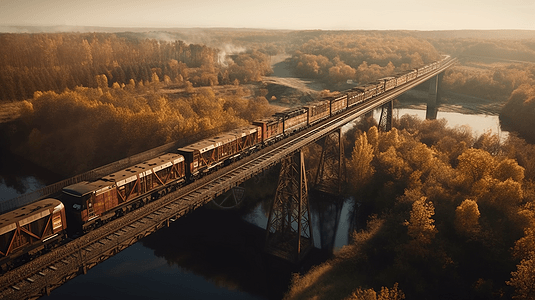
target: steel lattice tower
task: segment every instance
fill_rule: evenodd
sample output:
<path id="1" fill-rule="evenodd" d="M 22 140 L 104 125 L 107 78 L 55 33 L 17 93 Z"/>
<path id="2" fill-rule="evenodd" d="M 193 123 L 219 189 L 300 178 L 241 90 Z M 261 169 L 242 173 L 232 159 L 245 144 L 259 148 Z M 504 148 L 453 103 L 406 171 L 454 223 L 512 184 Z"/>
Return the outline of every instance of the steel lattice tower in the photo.
<path id="1" fill-rule="evenodd" d="M 303 153 L 300 151 L 287 157 L 282 161 L 278 185 L 275 197 L 269 214 L 266 235 L 265 251 L 271 254 L 296 263 L 302 260 L 308 252 L 314 246 L 312 234 L 307 185 Z"/>
<path id="2" fill-rule="evenodd" d="M 314 189 L 331 194 L 339 195 L 342 191 L 342 183 L 346 181 L 346 168 L 341 128 L 334 132 L 333 132 L 325 137 L 318 167 L 314 182 Z"/>
<path id="3" fill-rule="evenodd" d="M 392 128 L 393 108 L 393 101 L 390 101 L 381 106 L 381 110 L 382 109 L 378 128 L 384 132 L 389 132 Z"/>

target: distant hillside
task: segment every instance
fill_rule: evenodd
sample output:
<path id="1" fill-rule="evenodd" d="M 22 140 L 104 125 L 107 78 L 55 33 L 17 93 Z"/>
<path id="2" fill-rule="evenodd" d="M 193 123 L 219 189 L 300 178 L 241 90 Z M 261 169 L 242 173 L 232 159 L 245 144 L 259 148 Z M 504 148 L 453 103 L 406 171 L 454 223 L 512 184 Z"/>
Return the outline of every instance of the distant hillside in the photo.
<path id="1" fill-rule="evenodd" d="M 15 33 L 37 33 L 44 32 L 48 33 L 57 32 L 155 32 L 178 32 L 191 34 L 201 32 L 207 32 L 218 33 L 227 31 L 230 32 L 277 32 L 281 33 L 296 32 L 310 32 L 305 30 L 279 30 L 251 28 L 166 28 L 144 27 L 109 27 L 87 26 L 71 26 L 67 25 L 47 26 L 17 26 L 0 26 L 0 32 Z M 531 39 L 535 38 L 535 30 L 440 30 L 438 31 L 398 31 L 412 34 L 424 38 L 467 38 L 490 39 Z M 345 32 L 373 32 L 376 30 L 348 30 Z M 321 33 L 329 32 L 329 30 L 313 30 L 312 32 Z M 332 31 L 339 33 L 345 31 Z"/>
<path id="2" fill-rule="evenodd" d="M 413 31 L 415 35 L 424 38 L 465 38 L 488 39 L 535 39 L 535 30 L 446 30 L 442 31 Z"/>

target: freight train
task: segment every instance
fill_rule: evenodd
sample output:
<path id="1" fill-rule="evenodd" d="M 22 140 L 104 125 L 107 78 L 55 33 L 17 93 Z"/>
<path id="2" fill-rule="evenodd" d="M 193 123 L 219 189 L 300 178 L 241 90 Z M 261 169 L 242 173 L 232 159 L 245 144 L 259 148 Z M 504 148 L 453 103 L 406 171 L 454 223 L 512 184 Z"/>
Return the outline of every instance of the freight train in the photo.
<path id="1" fill-rule="evenodd" d="M 390 90 L 427 74 L 440 67 L 450 57 L 446 56 L 441 60 L 422 67 L 380 79 L 374 82 L 358 86 L 335 97 L 328 97 L 299 107 L 291 108 L 267 118 L 256 120 L 250 125 L 211 137 L 178 149 L 175 153 L 168 153 L 95 180 L 77 183 L 63 188 L 62 195 L 54 199 L 50 198 L 41 200 L 0 215 L 0 266 L 4 271 L 13 266 L 63 242 L 67 236 L 75 237 L 129 212 L 213 171 L 292 134 Z"/>

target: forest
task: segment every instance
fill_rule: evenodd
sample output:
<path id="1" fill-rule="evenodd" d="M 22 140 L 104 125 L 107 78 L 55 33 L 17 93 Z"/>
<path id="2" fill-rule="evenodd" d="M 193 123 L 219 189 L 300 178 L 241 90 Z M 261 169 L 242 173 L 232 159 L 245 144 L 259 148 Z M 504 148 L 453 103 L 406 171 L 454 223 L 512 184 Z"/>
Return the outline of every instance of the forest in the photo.
<path id="1" fill-rule="evenodd" d="M 269 115 L 274 112 L 264 97 L 248 95 L 244 89 L 238 89 L 236 94 L 224 97 L 218 96 L 209 88 L 200 88 L 188 95 L 174 98 L 147 90 L 147 85 L 135 87 L 128 85 L 123 88 L 116 86 L 112 88 L 94 88 L 80 87 L 60 93 L 52 92 L 36 92 L 32 101 L 24 101 L 21 117 L 22 123 L 13 135 L 23 134 L 28 136 L 21 143 L 13 146 L 15 152 L 57 173 L 66 176 L 72 176 L 170 142 L 179 140 L 182 145 L 248 124 L 253 120 Z M 152 87 L 157 83 L 151 83 L 148 87 Z M 105 81 L 105 77 L 100 77 L 101 81 Z"/>
<path id="2" fill-rule="evenodd" d="M 128 84 L 144 84 L 156 78 L 167 84 L 206 86 L 246 83 L 252 81 L 259 81 L 262 76 L 270 73 L 271 69 L 268 55 L 254 50 L 238 53 L 231 58 L 219 56 L 220 50 L 197 44 L 187 44 L 182 41 L 165 41 L 153 39 L 143 39 L 143 35 L 103 33 L 51 33 L 47 34 L 0 34 L 0 97 L 0 101 L 24 100 L 31 98 L 36 91 L 52 91 L 60 93 L 67 89 L 73 89 L 78 86 L 89 87 L 98 87 L 96 76 L 105 74 L 109 88 L 116 84 L 122 86 Z"/>
<path id="3" fill-rule="evenodd" d="M 295 51 L 290 60 L 292 70 L 295 75 L 299 77 L 314 78 L 331 84 L 344 83 L 348 80 L 363 83 L 368 82 L 403 71 L 419 67 L 423 65 L 440 59 L 439 52 L 427 41 L 415 38 L 409 35 L 397 34 L 378 34 L 347 33 L 343 34 L 325 34 L 306 42 Z"/>
<path id="4" fill-rule="evenodd" d="M 342 248 L 332 260 L 314 268 L 305 275 L 295 275 L 286 299 L 507 299 L 532 299 L 534 271 L 533 266 L 534 255 L 535 177 L 534 146 L 513 135 L 501 143 L 498 136 L 488 133 L 475 137 L 468 127 L 448 128 L 445 120 L 422 121 L 413 116 L 406 115 L 396 120 L 395 128 L 389 132 L 379 132 L 373 121 L 364 121 L 354 130 L 348 133 L 346 139 L 353 147 L 348 163 L 348 194 L 353 197 L 361 215 L 368 216 L 367 226 L 354 234 L 352 243 Z"/>

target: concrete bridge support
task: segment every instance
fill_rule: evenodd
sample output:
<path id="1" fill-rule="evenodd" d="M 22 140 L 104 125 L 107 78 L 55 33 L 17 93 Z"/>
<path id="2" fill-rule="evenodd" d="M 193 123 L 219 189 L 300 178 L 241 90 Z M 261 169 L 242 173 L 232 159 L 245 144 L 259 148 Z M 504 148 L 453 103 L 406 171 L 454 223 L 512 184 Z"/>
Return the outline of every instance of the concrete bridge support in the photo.
<path id="1" fill-rule="evenodd" d="M 444 73 L 440 73 L 429 80 L 430 83 L 429 90 L 427 108 L 426 115 L 426 119 L 436 119 L 439 103 L 440 105 L 441 91 L 442 79 Z"/>
<path id="2" fill-rule="evenodd" d="M 342 191 L 342 184 L 347 180 L 346 175 L 346 166 L 344 156 L 344 149 L 342 137 L 342 129 L 340 128 L 336 131 L 324 137 L 323 147 L 317 171 L 314 182 L 314 187 L 315 189 L 329 194 L 340 195 Z"/>
<path id="3" fill-rule="evenodd" d="M 266 232 L 265 252 L 284 259 L 294 263 L 299 263 L 314 246 L 309 206 L 307 185 L 303 153 L 299 151 L 294 154 L 287 157 L 282 161 L 279 182 L 274 200 L 269 214 Z"/>

